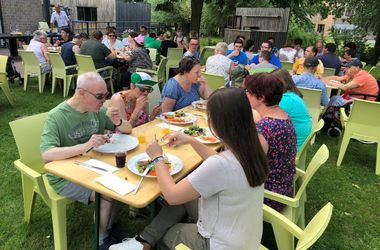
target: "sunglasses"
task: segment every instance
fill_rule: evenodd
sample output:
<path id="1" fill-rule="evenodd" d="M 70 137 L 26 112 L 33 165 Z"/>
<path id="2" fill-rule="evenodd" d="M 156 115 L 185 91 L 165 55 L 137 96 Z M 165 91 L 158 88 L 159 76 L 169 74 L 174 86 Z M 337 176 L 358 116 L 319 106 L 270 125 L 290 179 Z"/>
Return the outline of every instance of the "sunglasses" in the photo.
<path id="1" fill-rule="evenodd" d="M 95 94 L 87 90 L 82 88 L 77 88 L 80 89 L 88 93 L 94 97 L 98 100 L 102 100 L 106 98 L 108 96 L 109 92 L 108 92 L 104 94 L 99 93 Z"/>
<path id="2" fill-rule="evenodd" d="M 136 85 L 136 86 L 142 93 L 146 92 L 151 93 L 153 92 L 153 87 L 148 86 L 144 86 Z"/>
<path id="3" fill-rule="evenodd" d="M 108 37 L 115 37 L 115 35 L 108 35 Z"/>

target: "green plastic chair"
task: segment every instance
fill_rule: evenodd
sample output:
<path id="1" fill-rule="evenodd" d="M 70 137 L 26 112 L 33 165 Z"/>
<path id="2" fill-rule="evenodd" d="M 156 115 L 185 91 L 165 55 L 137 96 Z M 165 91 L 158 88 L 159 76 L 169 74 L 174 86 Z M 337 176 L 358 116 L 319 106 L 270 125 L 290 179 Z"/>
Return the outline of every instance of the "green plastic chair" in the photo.
<path id="1" fill-rule="evenodd" d="M 297 168 L 302 170 L 305 171 L 306 169 L 306 160 L 307 152 L 311 144 L 312 139 L 315 137 L 316 133 L 320 131 L 323 128 L 324 124 L 324 120 L 322 119 L 320 119 L 317 124 L 315 128 L 313 128 L 312 132 L 311 132 L 302 145 L 300 149 L 297 153 L 296 158 L 296 164 Z"/>
<path id="2" fill-rule="evenodd" d="M 325 66 L 323 76 L 326 77 L 330 76 L 334 76 L 335 74 L 335 69 L 333 68 L 326 68 Z"/>
<path id="3" fill-rule="evenodd" d="M 156 65 L 157 53 L 157 49 L 153 48 L 148 48 L 149 52 L 149 55 L 153 65 Z"/>
<path id="4" fill-rule="evenodd" d="M 337 162 L 337 166 L 341 166 L 342 161 L 351 138 L 365 141 L 376 142 L 377 144 L 376 175 L 380 175 L 380 149 L 379 145 L 380 141 L 380 131 L 379 127 L 380 121 L 380 103 L 376 102 L 357 99 L 355 99 L 353 103 L 351 112 L 348 118 L 343 110 L 341 110 L 341 116 L 344 118 L 342 119 L 347 121 L 344 125 L 344 131 L 340 147 L 339 154 Z"/>
<path id="5" fill-rule="evenodd" d="M 203 47 L 201 51 L 200 58 L 201 65 L 206 65 L 207 60 L 210 56 L 214 55 L 215 46 L 207 46 Z"/>
<path id="6" fill-rule="evenodd" d="M 222 75 L 214 74 L 205 72 L 201 72 L 202 76 L 207 80 L 207 83 L 209 87 L 212 91 L 214 91 L 219 88 L 224 87 L 224 76 Z"/>
<path id="7" fill-rule="evenodd" d="M 316 89 L 304 88 L 298 87 L 303 96 L 303 99 L 307 107 L 312 119 L 312 129 L 316 128 L 322 110 L 321 106 L 321 102 L 322 90 Z M 313 136 L 311 143 L 313 144 L 314 142 L 314 138 Z"/>
<path id="8" fill-rule="evenodd" d="M 166 81 L 165 74 L 166 65 L 168 60 L 169 59 L 161 55 L 161 60 L 159 64 L 156 69 L 156 70 L 145 69 L 139 68 L 136 69 L 136 72 L 144 72 L 150 75 L 154 81 L 158 82 L 160 88 L 161 90 L 163 86 Z"/>
<path id="9" fill-rule="evenodd" d="M 50 32 L 50 28 L 47 22 L 45 22 L 41 21 L 43 22 L 38 22 L 38 29 L 46 32 Z"/>
<path id="10" fill-rule="evenodd" d="M 48 56 L 50 60 L 52 67 L 52 94 L 54 94 L 56 85 L 57 84 L 56 80 L 61 79 L 63 80 L 63 97 L 69 96 L 68 95 L 69 89 L 73 80 L 77 75 L 76 73 L 71 74 L 67 74 L 67 71 L 71 69 L 75 69 L 78 65 L 65 66 L 64 62 L 60 54 L 58 53 L 48 53 Z"/>
<path id="11" fill-rule="evenodd" d="M 288 249 L 304 250 L 308 249 L 320 238 L 326 229 L 330 221 L 332 214 L 333 210 L 333 206 L 329 201 L 312 219 L 308 224 L 304 230 L 296 225 L 290 220 L 275 210 L 268 206 L 264 205 L 263 209 L 263 213 L 264 221 L 271 223 L 273 227 L 281 228 L 284 233 L 283 236 L 285 237 L 280 237 L 276 238 L 278 249 Z M 298 240 L 297 244 L 295 248 L 287 240 L 290 233 L 292 238 L 296 237 Z M 259 250 L 267 250 L 267 248 L 263 246 L 260 246 Z"/>
<path id="12" fill-rule="evenodd" d="M 306 200 L 306 188 L 312 177 L 317 172 L 321 165 L 327 161 L 329 157 L 329 151 L 326 145 L 324 143 L 318 150 L 313 157 L 305 171 L 296 168 L 296 175 L 299 181 L 300 185 L 297 189 L 294 197 L 290 197 L 267 190 L 265 190 L 264 197 L 279 202 L 286 205 L 284 209 L 282 210 L 282 214 L 302 228 L 304 228 L 305 223 L 304 212 L 304 204 Z"/>
<path id="13" fill-rule="evenodd" d="M 255 69 L 250 69 L 249 72 L 252 76 L 252 74 L 261 73 L 270 73 L 276 69 L 272 68 L 253 68 Z"/>
<path id="14" fill-rule="evenodd" d="M 33 51 L 26 51 L 20 50 L 19 52 L 23 62 L 24 70 L 24 90 L 25 92 L 28 84 L 29 78 L 30 77 L 38 77 L 39 91 L 39 93 L 42 93 L 44 88 L 46 76 L 49 73 L 42 73 L 40 65 L 38 60 Z"/>
<path id="15" fill-rule="evenodd" d="M 0 87 L 4 93 L 8 101 L 11 105 L 14 105 L 14 101 L 12 97 L 7 76 L 6 68 L 8 57 L 9 56 L 6 56 L 0 55 Z"/>
<path id="16" fill-rule="evenodd" d="M 100 75 L 103 71 L 107 72 L 107 76 L 102 78 L 107 82 L 107 80 L 113 95 L 114 91 L 114 88 L 112 79 L 113 67 L 111 66 L 107 66 L 102 68 L 96 69 L 95 65 L 91 56 L 75 54 L 76 62 L 77 60 L 78 72 L 78 76 L 84 73 L 89 72 L 98 72 Z"/>
<path id="17" fill-rule="evenodd" d="M 49 184 L 45 174 L 44 165 L 40 151 L 40 141 L 44 123 L 47 113 L 43 113 L 31 116 L 30 116 L 13 121 L 9 123 L 17 146 L 20 158 L 14 162 L 14 166 L 20 171 L 22 179 L 22 184 L 24 203 L 24 221 L 29 224 L 34 204 L 36 193 L 39 194 L 42 199 L 51 210 L 55 249 L 67 249 L 66 224 L 66 205 L 72 202 L 72 201 L 61 196 L 56 193 Z"/>
<path id="18" fill-rule="evenodd" d="M 22 46 L 24 50 L 27 50 L 28 46 L 27 44 L 23 44 Z"/>
<path id="19" fill-rule="evenodd" d="M 167 56 L 168 60 L 166 64 L 166 81 L 168 80 L 169 76 L 169 72 L 171 68 L 178 68 L 179 64 L 179 62 L 183 57 L 183 48 L 168 48 Z"/>
<path id="20" fill-rule="evenodd" d="M 292 71 L 293 67 L 293 63 L 291 62 L 285 61 L 281 61 L 282 67 L 284 69 L 288 71 Z"/>

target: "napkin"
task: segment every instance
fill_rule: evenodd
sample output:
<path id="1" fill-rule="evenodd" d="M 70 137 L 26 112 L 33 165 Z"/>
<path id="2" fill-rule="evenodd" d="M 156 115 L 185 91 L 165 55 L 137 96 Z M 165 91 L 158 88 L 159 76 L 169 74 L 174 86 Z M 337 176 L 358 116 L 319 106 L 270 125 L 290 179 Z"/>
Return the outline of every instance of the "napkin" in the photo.
<path id="1" fill-rule="evenodd" d="M 182 127 L 178 126 L 162 122 L 162 123 L 157 124 L 155 125 L 161 128 L 167 128 L 173 131 L 179 131 L 185 129 Z"/>
<path id="2" fill-rule="evenodd" d="M 110 189 L 122 196 L 124 196 L 135 189 L 136 185 L 129 182 L 113 174 L 108 174 L 95 178 L 97 182 Z"/>
<path id="3" fill-rule="evenodd" d="M 87 167 L 83 165 L 79 165 L 86 168 L 99 174 L 104 175 L 108 173 L 112 173 L 118 170 L 119 169 L 107 163 L 95 159 L 91 159 L 84 162 L 83 163 L 93 166 L 105 169 L 108 172 L 100 170 L 91 167 Z"/>

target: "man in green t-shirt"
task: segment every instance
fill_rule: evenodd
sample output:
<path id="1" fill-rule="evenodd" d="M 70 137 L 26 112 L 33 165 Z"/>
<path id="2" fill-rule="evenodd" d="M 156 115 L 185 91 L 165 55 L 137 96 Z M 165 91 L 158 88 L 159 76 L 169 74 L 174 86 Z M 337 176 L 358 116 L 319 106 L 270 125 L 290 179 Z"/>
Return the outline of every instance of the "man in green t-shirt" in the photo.
<path id="1" fill-rule="evenodd" d="M 42 135 L 40 148 L 43 160 L 47 163 L 52 161 L 65 159 L 85 153 L 92 148 L 102 145 L 110 140 L 104 133 L 105 129 L 114 130 L 116 126 L 118 130 L 124 133 L 130 133 L 132 128 L 128 121 L 121 119 L 118 109 L 112 109 L 108 117 L 106 114 L 106 109 L 103 105 L 108 94 L 107 87 L 103 79 L 98 73 L 93 72 L 89 72 L 79 76 L 77 82 L 77 87 L 74 95 L 69 99 L 61 103 L 50 111 L 46 119 Z M 90 190 L 49 173 L 47 175 L 50 184 L 56 192 L 65 197 L 87 204 L 91 201 L 94 201 L 94 192 Z M 109 241 L 107 229 L 113 203 L 110 198 L 103 197 L 100 202 L 100 210 L 99 245 L 104 245 Z"/>

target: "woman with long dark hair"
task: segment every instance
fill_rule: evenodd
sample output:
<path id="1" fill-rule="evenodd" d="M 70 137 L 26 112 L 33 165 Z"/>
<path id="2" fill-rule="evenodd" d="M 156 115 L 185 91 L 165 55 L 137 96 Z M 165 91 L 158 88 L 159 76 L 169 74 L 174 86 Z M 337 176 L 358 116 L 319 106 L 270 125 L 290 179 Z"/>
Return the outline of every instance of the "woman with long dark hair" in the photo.
<path id="1" fill-rule="evenodd" d="M 264 143 L 264 148 L 268 147 L 268 153 L 267 153 L 269 168 L 269 176 L 265 183 L 265 188 L 274 192 L 289 196 L 293 196 L 293 177 L 296 171 L 295 161 L 297 149 L 295 129 L 291 120 L 287 113 L 278 106 L 283 95 L 284 87 L 283 82 L 277 77 L 269 73 L 258 73 L 246 77 L 244 83 L 244 87 L 252 108 L 260 114 L 261 118 L 256 124 L 258 132 L 265 138 Z M 266 204 L 279 211 L 283 209 L 283 204 L 265 199 Z"/>
<path id="2" fill-rule="evenodd" d="M 292 78 L 287 70 L 281 69 L 277 69 L 270 73 L 283 80 L 284 86 L 284 90 L 282 98 L 278 106 L 283 109 L 290 117 L 293 123 L 296 132 L 297 142 L 297 152 L 301 148 L 304 142 L 311 132 L 312 128 L 312 124 L 311 117 L 306 105 L 302 99 L 302 94 L 297 88 Z"/>
<path id="3" fill-rule="evenodd" d="M 111 247 L 110 249 L 128 249 L 143 244 L 145 249 L 149 249 L 161 239 L 160 244 L 164 244 L 167 249 L 174 249 L 176 245 L 182 242 L 192 249 L 258 249 L 262 233 L 262 209 L 264 189 L 263 185 L 268 173 L 268 167 L 266 157 L 259 140 L 248 99 L 242 89 L 232 88 L 216 90 L 208 99 L 207 112 L 210 130 L 226 147 L 225 151 L 218 153 L 188 135 L 178 132 L 168 136 L 170 146 L 188 144 L 205 160 L 202 164 L 185 178 L 176 184 L 168 172 L 162 157 L 163 153 L 161 146 L 155 141 L 148 146 L 147 153 L 154 162 L 158 182 L 165 199 L 170 205 L 163 207 L 158 215 L 151 224 L 147 226 L 141 234 L 118 248 Z M 185 215 L 190 215 L 194 223 L 178 223 Z"/>

